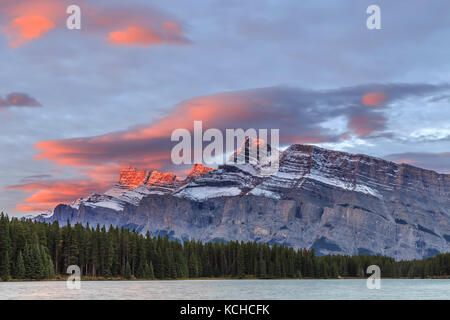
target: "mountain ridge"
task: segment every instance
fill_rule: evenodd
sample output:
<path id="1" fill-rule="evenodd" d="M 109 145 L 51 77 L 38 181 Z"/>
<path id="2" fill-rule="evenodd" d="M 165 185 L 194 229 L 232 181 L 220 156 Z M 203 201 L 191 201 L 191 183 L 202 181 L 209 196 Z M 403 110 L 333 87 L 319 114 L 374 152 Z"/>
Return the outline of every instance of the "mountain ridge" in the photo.
<path id="1" fill-rule="evenodd" d="M 61 204 L 55 208 L 53 216 L 40 219 L 47 222 L 58 221 L 63 224 L 68 219 L 73 222 L 109 224 L 135 228 L 141 232 L 149 231 L 153 235 L 168 235 L 174 239 L 186 240 L 221 241 L 237 240 L 276 243 L 301 248 L 315 248 L 319 254 L 379 254 L 391 256 L 397 259 L 410 259 L 427 257 L 450 250 L 450 175 L 443 174 L 362 154 L 354 154 L 330 150 L 314 146 L 294 144 L 279 154 L 280 166 L 278 172 L 268 176 L 260 175 L 260 164 L 224 164 L 217 169 L 194 166 L 191 172 L 203 172 L 197 176 L 192 175 L 183 180 L 166 174 L 158 176 L 170 177 L 150 186 L 145 182 L 130 190 L 120 182 L 102 195 L 93 195 L 72 205 Z M 135 173 L 138 178 L 152 173 Z M 132 177 L 123 181 L 136 181 Z"/>

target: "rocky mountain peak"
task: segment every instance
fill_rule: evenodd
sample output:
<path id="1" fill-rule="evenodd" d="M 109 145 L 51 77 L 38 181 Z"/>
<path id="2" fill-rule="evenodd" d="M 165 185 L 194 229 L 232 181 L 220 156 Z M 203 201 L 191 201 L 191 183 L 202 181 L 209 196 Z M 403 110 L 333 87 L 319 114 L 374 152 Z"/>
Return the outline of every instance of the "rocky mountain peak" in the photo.
<path id="1" fill-rule="evenodd" d="M 131 190 L 137 187 L 142 184 L 145 184 L 149 177 L 150 173 L 150 171 L 146 170 L 141 171 L 134 169 L 136 168 L 129 167 L 125 168 L 120 171 L 119 182 L 120 185 L 130 190 Z"/>
<path id="2" fill-rule="evenodd" d="M 191 170 L 188 175 L 188 177 L 190 177 L 194 178 L 203 176 L 214 170 L 217 170 L 214 168 L 208 167 L 203 165 L 199 163 L 195 163 L 197 164 L 194 164 Z"/>
<path id="3" fill-rule="evenodd" d="M 272 149 L 271 145 L 266 143 L 266 141 L 262 139 L 247 137 L 242 144 L 239 149 L 236 150 L 231 156 L 229 160 L 236 163 L 247 163 L 256 164 L 260 162 L 268 156 L 270 156 Z"/>
<path id="4" fill-rule="evenodd" d="M 170 172 L 159 172 L 155 170 L 156 171 L 152 171 L 150 176 L 148 180 L 145 184 L 148 186 L 163 184 L 169 184 L 173 183 L 176 179 L 177 177 L 174 173 Z"/>

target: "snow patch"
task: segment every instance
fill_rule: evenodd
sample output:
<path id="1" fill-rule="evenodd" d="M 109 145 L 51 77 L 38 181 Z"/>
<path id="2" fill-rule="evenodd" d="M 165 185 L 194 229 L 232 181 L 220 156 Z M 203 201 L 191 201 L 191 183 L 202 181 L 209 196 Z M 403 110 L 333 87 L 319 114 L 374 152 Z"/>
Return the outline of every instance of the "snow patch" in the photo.
<path id="1" fill-rule="evenodd" d="M 203 201 L 212 198 L 237 196 L 242 192 L 240 188 L 234 187 L 210 187 L 206 186 L 198 187 L 191 186 L 184 189 L 175 195 L 176 197 L 185 198 L 189 198 L 196 201 Z"/>
<path id="2" fill-rule="evenodd" d="M 274 199 L 280 199 L 281 197 L 280 195 L 274 192 L 267 190 L 262 189 L 258 187 L 257 187 L 253 189 L 247 194 L 258 196 L 261 196 Z"/>
<path id="3" fill-rule="evenodd" d="M 94 203 L 85 202 L 84 205 L 92 207 L 102 207 L 111 209 L 117 211 L 121 211 L 123 210 L 123 206 L 120 204 L 116 202 L 110 201 L 102 201 Z"/>
<path id="4" fill-rule="evenodd" d="M 105 195 L 113 197 L 118 197 L 124 194 L 130 190 L 126 188 L 119 185 L 116 185 L 111 188 L 112 189 L 107 190 L 104 194 Z"/>
<path id="5" fill-rule="evenodd" d="M 382 198 L 382 195 L 375 190 L 365 185 L 358 184 L 354 184 L 350 182 L 343 181 L 339 179 L 328 177 L 323 176 L 316 173 L 310 173 L 305 175 L 305 178 L 308 178 L 314 180 L 333 186 L 343 189 L 363 193 L 368 194 L 378 198 Z"/>

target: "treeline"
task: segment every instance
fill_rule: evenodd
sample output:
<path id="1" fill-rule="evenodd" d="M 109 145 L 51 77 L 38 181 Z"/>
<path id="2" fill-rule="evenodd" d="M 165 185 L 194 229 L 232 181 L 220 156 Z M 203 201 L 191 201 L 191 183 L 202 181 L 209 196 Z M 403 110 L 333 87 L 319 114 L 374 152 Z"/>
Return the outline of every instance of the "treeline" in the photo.
<path id="1" fill-rule="evenodd" d="M 450 275 L 450 254 L 441 254 L 433 258 L 421 260 L 396 262 L 392 258 L 376 256 L 316 256 L 313 250 L 296 250 L 284 246 L 261 244 L 253 242 L 204 243 L 197 241 L 183 242 L 169 241 L 168 237 L 151 237 L 148 233 L 144 236 L 124 228 L 112 227 L 84 227 L 80 224 L 61 226 L 56 222 L 50 224 L 11 219 L 1 213 L 0 218 L 0 278 L 5 281 L 12 279 L 51 279 L 65 275 L 68 265 L 79 265 L 83 276 L 131 279 L 172 279 L 206 277 L 224 277 L 291 278 L 312 277 L 317 278 L 366 277 L 365 271 L 369 265 L 379 265 L 383 277 L 442 277 Z"/>

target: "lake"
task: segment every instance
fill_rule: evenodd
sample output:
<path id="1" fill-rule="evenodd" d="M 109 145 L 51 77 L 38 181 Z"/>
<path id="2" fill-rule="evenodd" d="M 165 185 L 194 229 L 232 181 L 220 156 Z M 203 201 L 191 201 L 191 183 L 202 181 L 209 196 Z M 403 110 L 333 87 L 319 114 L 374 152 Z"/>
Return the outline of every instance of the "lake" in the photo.
<path id="1" fill-rule="evenodd" d="M 184 280 L 162 281 L 82 281 L 80 290 L 68 290 L 64 281 L 39 282 L 0 282 L 0 299 L 58 299 L 81 300 L 108 299 L 243 299 L 251 300 L 270 299 L 409 299 L 450 299 L 450 280 L 432 279 L 381 279 L 381 289 L 369 290 L 366 286 L 366 280 L 356 279 L 347 279 L 343 280 Z"/>

